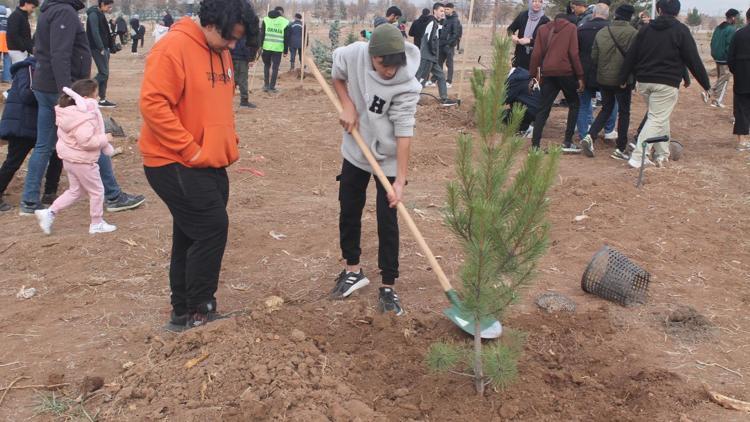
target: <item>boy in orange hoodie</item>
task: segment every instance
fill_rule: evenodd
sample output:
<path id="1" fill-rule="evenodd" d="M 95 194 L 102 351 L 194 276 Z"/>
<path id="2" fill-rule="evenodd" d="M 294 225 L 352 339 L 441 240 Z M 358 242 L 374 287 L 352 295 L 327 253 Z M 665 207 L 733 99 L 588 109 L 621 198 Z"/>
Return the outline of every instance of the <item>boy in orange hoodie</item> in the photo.
<path id="1" fill-rule="evenodd" d="M 205 324 L 216 317 L 217 306 L 215 296 L 228 230 L 228 216 L 226 211 L 229 189 L 226 167 L 238 159 L 238 137 L 236 133 L 232 105 L 234 86 L 233 66 L 229 50 L 242 37 L 253 39 L 258 30 L 258 20 L 249 4 L 243 0 L 202 0 L 199 13 L 200 25 L 186 17 L 176 23 L 152 50 L 147 59 L 141 93 L 140 108 L 144 121 L 138 144 L 142 154 L 146 177 L 152 188 L 166 204 L 173 218 L 173 242 L 169 275 L 171 292 L 172 313 L 168 329 L 181 330 Z"/>

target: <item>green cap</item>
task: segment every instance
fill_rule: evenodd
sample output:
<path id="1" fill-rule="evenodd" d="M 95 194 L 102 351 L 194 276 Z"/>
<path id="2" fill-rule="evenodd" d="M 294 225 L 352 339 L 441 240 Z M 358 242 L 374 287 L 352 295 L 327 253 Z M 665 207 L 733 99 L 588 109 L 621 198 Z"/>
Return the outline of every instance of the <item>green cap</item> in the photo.
<path id="1" fill-rule="evenodd" d="M 389 24 L 380 25 L 373 30 L 369 43 L 369 55 L 375 57 L 401 53 L 405 53 L 405 44 L 403 36 L 399 30 L 393 25 Z"/>

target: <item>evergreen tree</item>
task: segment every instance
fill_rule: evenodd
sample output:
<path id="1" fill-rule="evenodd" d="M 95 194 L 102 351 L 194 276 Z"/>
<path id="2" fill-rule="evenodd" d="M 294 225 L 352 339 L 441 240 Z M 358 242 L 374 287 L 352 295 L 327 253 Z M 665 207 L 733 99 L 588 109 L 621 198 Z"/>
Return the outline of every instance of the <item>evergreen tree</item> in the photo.
<path id="1" fill-rule="evenodd" d="M 692 8 L 694 9 L 690 10 L 687 16 L 687 25 L 691 27 L 693 27 L 700 26 L 702 22 L 702 18 L 697 8 Z"/>
<path id="2" fill-rule="evenodd" d="M 552 148 L 548 153 L 535 149 L 525 153 L 525 141 L 516 136 L 524 111 L 522 107 L 512 108 L 508 124 L 503 123 L 503 106 L 506 96 L 506 79 L 510 66 L 509 60 L 512 43 L 508 37 L 495 39 L 493 65 L 488 75 L 475 68 L 471 82 L 476 103 L 474 112 L 479 134 L 479 143 L 470 135 L 459 135 L 456 162 L 456 179 L 448 184 L 445 220 L 447 225 L 463 244 L 464 262 L 460 270 L 462 311 L 479 321 L 489 317 L 500 319 L 509 305 L 518 298 L 521 289 L 532 280 L 536 263 L 546 251 L 549 227 L 546 217 L 548 205 L 547 193 L 555 179 L 560 153 L 560 148 Z M 501 340 L 483 347 L 478 322 L 472 347 L 464 344 L 439 343 L 432 346 L 427 357 L 429 366 L 438 371 L 450 371 L 457 367 L 471 367 L 477 393 L 482 394 L 486 385 L 507 386 L 516 375 L 516 363 L 522 348 L 518 336 L 509 335 L 507 329 Z"/>
<path id="3" fill-rule="evenodd" d="M 326 44 L 318 40 L 315 40 L 311 50 L 316 64 L 323 75 L 330 77 L 332 64 L 332 54 L 335 49 L 339 47 L 340 25 L 340 20 L 334 20 L 329 27 L 329 44 Z"/>

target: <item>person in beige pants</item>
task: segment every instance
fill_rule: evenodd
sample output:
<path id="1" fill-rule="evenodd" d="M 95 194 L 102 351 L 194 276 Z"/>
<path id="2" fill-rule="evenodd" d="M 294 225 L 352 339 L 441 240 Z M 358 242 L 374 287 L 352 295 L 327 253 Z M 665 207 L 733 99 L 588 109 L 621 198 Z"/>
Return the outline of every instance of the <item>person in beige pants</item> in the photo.
<path id="1" fill-rule="evenodd" d="M 640 166 L 643 151 L 642 144 L 647 139 L 664 135 L 670 136 L 670 116 L 678 100 L 679 89 L 668 85 L 653 83 L 639 83 L 637 88 L 639 93 L 643 96 L 646 102 L 648 110 L 647 120 L 638 137 L 637 145 L 631 156 L 630 160 L 636 163 Z M 665 162 L 669 157 L 670 152 L 668 142 L 661 142 L 653 144 L 648 144 L 646 152 L 648 156 L 653 145 L 654 151 L 654 159 L 659 163 Z M 646 164 L 654 164 L 647 158 L 646 158 Z"/>

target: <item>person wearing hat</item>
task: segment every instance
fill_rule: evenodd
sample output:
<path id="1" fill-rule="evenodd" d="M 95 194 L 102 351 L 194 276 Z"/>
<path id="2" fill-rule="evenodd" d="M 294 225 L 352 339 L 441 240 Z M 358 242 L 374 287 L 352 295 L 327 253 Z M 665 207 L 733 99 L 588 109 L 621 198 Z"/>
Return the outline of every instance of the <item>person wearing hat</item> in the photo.
<path id="1" fill-rule="evenodd" d="M 684 78 L 686 66 L 697 81 L 707 92 L 710 88 L 710 82 L 693 37 L 689 28 L 677 19 L 681 6 L 679 0 L 658 0 L 656 7 L 659 16 L 647 25 L 641 28 L 628 52 L 618 77 L 618 86 L 626 86 L 633 75 L 638 83 L 638 91 L 646 101 L 648 112 L 648 118 L 638 137 L 637 143 L 628 163 L 633 168 L 641 168 L 643 151 L 640 147 L 646 139 L 670 135 L 670 116 L 677 103 L 679 87 Z M 668 142 L 653 143 L 656 165 L 663 168 L 668 164 L 670 152 Z M 646 153 L 653 147 L 649 143 Z M 645 164 L 654 164 L 648 160 L 644 160 Z"/>
<path id="2" fill-rule="evenodd" d="M 399 316 L 404 313 L 400 300 L 393 287 L 399 275 L 399 232 L 396 205 L 403 200 L 407 178 L 411 139 L 414 134 L 416 108 L 422 87 L 414 77 L 420 62 L 420 51 L 412 44 L 406 43 L 399 30 L 394 25 L 379 25 L 373 32 L 369 42 L 358 42 L 336 49 L 333 54 L 332 73 L 333 86 L 344 108 L 338 117 L 344 130 L 341 150 L 343 157 L 342 171 L 338 176 L 340 209 L 339 222 L 340 246 L 346 266 L 337 277 L 331 298 L 343 299 L 369 284 L 360 264 L 361 219 L 366 199 L 367 187 L 374 171 L 352 136 L 353 130 L 358 130 L 393 187 L 394 194 L 388 194 L 376 177 L 376 214 L 379 245 L 378 260 L 382 284 L 379 290 L 378 308 L 382 312 L 392 312 Z"/>
<path id="3" fill-rule="evenodd" d="M 617 147 L 610 157 L 626 161 L 629 157 L 625 153 L 627 145 L 630 116 L 631 96 L 633 84 L 631 80 L 625 88 L 618 87 L 618 77 L 626 55 L 636 35 L 636 30 L 629 24 L 636 9 L 631 5 L 625 4 L 618 7 L 615 11 L 615 20 L 608 26 L 597 33 L 592 47 L 591 58 L 596 71 L 595 77 L 602 96 L 602 107 L 582 143 L 585 150 L 589 144 L 593 156 L 593 143 L 604 126 L 609 116 L 615 113 L 618 118 Z"/>
<path id="4" fill-rule="evenodd" d="M 737 149 L 740 151 L 750 151 L 750 39 L 750 23 L 744 27 L 738 30 L 731 42 L 728 53 L 727 62 L 729 69 L 734 75 L 734 113 L 735 121 L 733 133 L 737 136 L 738 142 Z M 750 8 L 746 13 L 746 22 L 750 22 Z"/>
<path id="5" fill-rule="evenodd" d="M 736 29 L 736 21 L 740 14 L 738 10 L 731 8 L 725 14 L 726 20 L 716 27 L 713 32 L 711 40 L 711 56 L 715 60 L 717 72 L 717 80 L 711 88 L 710 93 L 713 98 L 710 106 L 721 108 L 725 108 L 723 103 L 730 77 L 730 73 L 727 64 L 727 57 L 730 44 L 735 35 Z M 704 95 L 703 100 L 708 103 L 708 97 Z"/>

